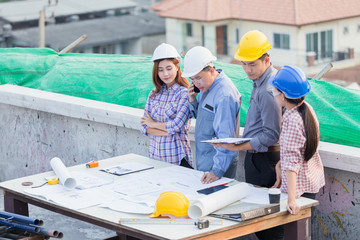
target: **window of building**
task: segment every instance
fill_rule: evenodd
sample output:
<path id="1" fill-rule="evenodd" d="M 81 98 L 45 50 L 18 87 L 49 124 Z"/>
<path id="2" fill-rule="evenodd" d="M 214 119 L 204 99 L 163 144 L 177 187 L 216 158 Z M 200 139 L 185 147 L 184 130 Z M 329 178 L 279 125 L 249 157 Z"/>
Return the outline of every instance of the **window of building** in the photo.
<path id="1" fill-rule="evenodd" d="M 343 34 L 346 35 L 349 33 L 349 27 L 347 26 L 346 25 L 343 29 Z"/>
<path id="2" fill-rule="evenodd" d="M 84 53 L 85 52 L 84 49 L 76 49 L 71 51 L 73 53 Z"/>
<path id="3" fill-rule="evenodd" d="M 274 33 L 274 48 L 286 49 L 290 49 L 290 35 L 288 34 L 284 34 Z"/>
<path id="4" fill-rule="evenodd" d="M 309 52 L 315 52 L 315 57 L 316 61 L 320 57 L 321 59 L 326 58 L 331 58 L 333 53 L 333 37 L 332 30 L 326 30 L 328 31 L 324 31 L 311 33 L 306 34 L 306 51 Z"/>
<path id="5" fill-rule="evenodd" d="M 240 37 L 239 34 L 240 36 L 239 30 L 240 29 L 236 28 L 235 33 L 235 41 L 237 45 L 240 41 Z"/>
<path id="6" fill-rule="evenodd" d="M 186 23 L 186 36 L 191 37 L 193 36 L 192 27 L 192 23 Z"/>
<path id="7" fill-rule="evenodd" d="M 360 33 L 360 24 L 358 24 L 357 28 L 357 32 Z"/>
<path id="8" fill-rule="evenodd" d="M 205 46 L 205 28 L 202 24 L 201 28 L 201 32 L 202 42 L 202 46 Z"/>

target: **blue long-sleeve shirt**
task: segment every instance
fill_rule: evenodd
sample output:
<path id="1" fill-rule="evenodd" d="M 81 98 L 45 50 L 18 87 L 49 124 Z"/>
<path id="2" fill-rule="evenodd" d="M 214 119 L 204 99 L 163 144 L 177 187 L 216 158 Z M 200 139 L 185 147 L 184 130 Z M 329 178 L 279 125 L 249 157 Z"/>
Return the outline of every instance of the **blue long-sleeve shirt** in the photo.
<path id="1" fill-rule="evenodd" d="M 221 138 L 235 137 L 235 133 L 239 127 L 239 118 L 237 118 L 239 113 L 241 101 L 241 95 L 232 82 L 220 69 L 220 72 L 208 91 L 199 93 L 198 99 L 190 103 L 190 110 L 192 114 L 196 119 L 195 133 L 196 159 L 197 170 L 211 172 L 217 176 L 222 177 L 235 157 L 236 153 L 231 151 L 220 148 L 214 148 L 211 144 L 200 142 L 203 140 L 209 140 L 214 137 Z"/>
<path id="2" fill-rule="evenodd" d="M 252 138 L 250 144 L 255 151 L 260 152 L 264 152 L 268 151 L 268 147 L 274 145 L 278 145 L 280 133 L 281 117 L 281 108 L 279 104 L 277 104 L 271 90 L 272 86 L 268 85 L 268 79 L 272 76 L 276 74 L 277 70 L 272 66 L 270 66 L 261 77 L 253 81 L 253 91 L 252 89 L 250 104 L 246 119 L 243 137 L 246 138 Z"/>

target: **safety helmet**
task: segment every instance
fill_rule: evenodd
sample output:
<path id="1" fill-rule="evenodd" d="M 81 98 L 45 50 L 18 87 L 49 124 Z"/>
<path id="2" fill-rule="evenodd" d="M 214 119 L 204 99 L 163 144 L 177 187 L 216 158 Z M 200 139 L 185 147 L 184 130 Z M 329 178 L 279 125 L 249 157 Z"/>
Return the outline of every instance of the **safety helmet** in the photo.
<path id="1" fill-rule="evenodd" d="M 305 74 L 301 69 L 295 66 L 286 65 L 279 69 L 275 76 L 271 77 L 268 82 L 271 85 L 275 87 L 284 93 L 286 98 L 293 99 L 301 98 L 309 93 L 311 89 L 310 83 L 309 83 Z"/>
<path id="2" fill-rule="evenodd" d="M 167 191 L 162 193 L 161 193 L 155 204 L 155 209 L 154 213 L 150 214 L 149 217 L 152 218 L 158 217 L 158 216 L 166 214 L 170 214 L 176 217 L 180 217 L 185 216 L 188 214 L 189 202 L 187 198 L 182 194 L 178 192 L 172 191 Z"/>
<path id="3" fill-rule="evenodd" d="M 181 58 L 179 54 L 176 49 L 172 45 L 164 43 L 162 43 L 155 49 L 152 57 L 152 61 L 154 61 L 162 59 L 169 59 L 174 58 L 179 60 L 179 62 L 181 62 Z"/>
<path id="4" fill-rule="evenodd" d="M 218 60 L 217 59 L 207 48 L 200 46 L 196 46 L 192 48 L 186 53 L 186 54 L 184 58 L 184 68 L 182 73 L 182 77 L 190 77 L 194 76 L 204 69 L 207 66 L 214 61 Z"/>
<path id="5" fill-rule="evenodd" d="M 244 61 L 248 62 L 257 60 L 258 59 L 270 49 L 272 48 L 265 34 L 257 30 L 254 30 L 247 32 L 241 39 L 235 53 L 234 58 L 240 61 Z"/>

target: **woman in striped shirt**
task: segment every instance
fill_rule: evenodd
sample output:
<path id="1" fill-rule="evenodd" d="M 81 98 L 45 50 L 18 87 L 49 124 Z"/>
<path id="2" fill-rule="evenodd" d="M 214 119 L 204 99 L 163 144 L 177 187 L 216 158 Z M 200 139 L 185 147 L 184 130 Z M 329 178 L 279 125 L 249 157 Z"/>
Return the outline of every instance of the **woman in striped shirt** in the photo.
<path id="1" fill-rule="evenodd" d="M 305 102 L 305 96 L 309 93 L 311 88 L 309 83 L 305 74 L 301 69 L 294 66 L 283 66 L 274 77 L 269 79 L 269 83 L 273 86 L 273 94 L 280 105 L 286 109 L 283 116 L 282 127 L 280 137 L 280 160 L 277 166 L 277 180 L 274 187 L 278 187 L 281 183 L 281 191 L 288 192 L 287 210 L 292 214 L 298 214 L 300 209 L 296 202 L 296 198 L 301 196 L 315 199 L 315 196 L 319 189 L 325 185 L 324 170 L 322 162 L 318 151 L 319 137 L 319 124 L 315 113 L 310 105 Z"/>
<path id="2" fill-rule="evenodd" d="M 144 115 L 141 120 L 141 130 L 144 135 L 150 136 L 149 149 L 149 157 L 155 159 L 170 163 L 192 168 L 192 157 L 188 132 L 190 127 L 190 116 L 187 88 L 189 84 L 187 80 L 181 77 L 180 63 L 181 57 L 173 46 L 163 43 L 155 49 L 152 59 L 154 63 L 152 77 L 155 88 L 150 93 L 146 103 Z"/>

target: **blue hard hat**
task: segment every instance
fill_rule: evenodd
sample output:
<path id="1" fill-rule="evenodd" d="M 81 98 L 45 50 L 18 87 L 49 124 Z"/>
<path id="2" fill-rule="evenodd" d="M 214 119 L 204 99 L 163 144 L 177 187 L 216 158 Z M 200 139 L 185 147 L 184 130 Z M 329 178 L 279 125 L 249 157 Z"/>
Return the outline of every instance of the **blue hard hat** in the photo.
<path id="1" fill-rule="evenodd" d="M 271 85 L 275 87 L 284 93 L 286 98 L 293 99 L 301 98 L 309 93 L 311 89 L 311 87 L 304 72 L 299 68 L 295 66 L 286 65 L 279 69 L 275 76 L 271 77 L 268 82 Z"/>

